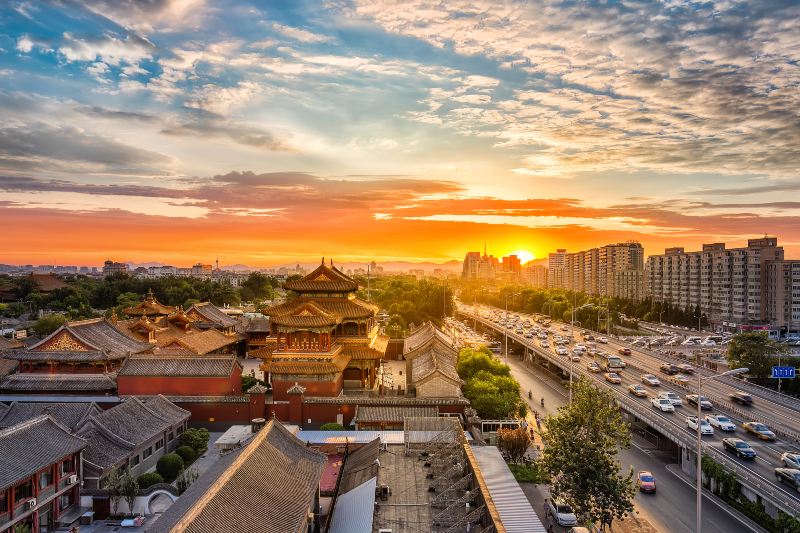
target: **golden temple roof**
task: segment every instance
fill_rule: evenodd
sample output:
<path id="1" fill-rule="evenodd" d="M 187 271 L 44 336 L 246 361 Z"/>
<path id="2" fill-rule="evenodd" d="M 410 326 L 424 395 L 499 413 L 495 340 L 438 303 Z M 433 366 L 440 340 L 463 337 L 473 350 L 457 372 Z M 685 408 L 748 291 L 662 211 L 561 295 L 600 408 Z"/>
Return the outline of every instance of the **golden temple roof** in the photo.
<path id="1" fill-rule="evenodd" d="M 135 306 L 123 309 L 123 313 L 129 316 L 143 316 L 164 315 L 168 315 L 175 312 L 175 308 L 161 304 L 155 297 L 151 289 L 149 289 L 147 295 L 144 300 Z"/>
<path id="2" fill-rule="evenodd" d="M 332 265 L 328 266 L 324 264 L 324 258 L 322 264 L 309 274 L 299 279 L 288 281 L 283 285 L 285 289 L 301 293 L 308 292 L 353 292 L 359 289 L 357 282 Z"/>

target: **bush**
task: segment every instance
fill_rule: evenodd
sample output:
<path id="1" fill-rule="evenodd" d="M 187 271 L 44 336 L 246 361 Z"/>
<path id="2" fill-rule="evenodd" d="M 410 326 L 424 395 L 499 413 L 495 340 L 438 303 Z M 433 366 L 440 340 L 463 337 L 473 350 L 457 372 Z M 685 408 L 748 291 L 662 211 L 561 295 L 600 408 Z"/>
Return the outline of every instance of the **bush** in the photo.
<path id="1" fill-rule="evenodd" d="M 207 449 L 210 436 L 209 431 L 205 428 L 189 428 L 180 436 L 179 443 L 180 446 L 189 446 L 198 453 Z"/>
<path id="2" fill-rule="evenodd" d="M 184 462 L 180 455 L 173 453 L 162 456 L 158 461 L 157 466 L 157 470 L 166 482 L 172 482 L 180 474 L 184 467 Z"/>
<path id="3" fill-rule="evenodd" d="M 344 426 L 340 424 L 336 423 L 326 423 L 321 426 L 320 425 L 320 430 L 325 431 L 340 431 L 345 430 Z"/>
<path id="4" fill-rule="evenodd" d="M 145 489 L 153 485 L 164 482 L 163 477 L 157 472 L 148 472 L 138 476 L 137 481 L 140 489 Z"/>
<path id="5" fill-rule="evenodd" d="M 197 454 L 193 448 L 186 445 L 184 445 L 177 448 L 175 452 L 178 455 L 183 459 L 185 465 L 188 465 L 195 461 Z"/>

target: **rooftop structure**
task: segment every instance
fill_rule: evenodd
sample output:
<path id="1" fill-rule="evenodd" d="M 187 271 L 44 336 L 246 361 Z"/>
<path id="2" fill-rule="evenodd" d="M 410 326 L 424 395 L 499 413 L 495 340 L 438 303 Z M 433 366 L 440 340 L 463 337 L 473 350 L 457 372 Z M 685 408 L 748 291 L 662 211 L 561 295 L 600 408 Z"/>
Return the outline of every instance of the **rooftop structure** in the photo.
<path id="1" fill-rule="evenodd" d="M 154 296 L 152 289 L 148 289 L 147 295 L 144 300 L 135 306 L 124 309 L 123 313 L 129 316 L 135 316 L 140 317 L 144 316 L 149 317 L 167 316 L 176 312 L 176 308 L 174 307 L 163 305 Z"/>
<path id="2" fill-rule="evenodd" d="M 185 355 L 179 354 L 160 353 L 153 355 L 139 355 L 129 357 L 120 370 L 117 378 L 119 395 L 147 395 L 162 394 L 180 396 L 241 395 L 241 380 L 242 368 L 235 354 L 198 356 L 193 354 Z"/>
<path id="3" fill-rule="evenodd" d="M 101 413 L 102 409 L 95 402 L 34 402 L 14 401 L 0 415 L 0 429 L 12 426 L 17 424 L 40 416 L 47 415 L 64 427 L 73 432 L 89 418 Z"/>

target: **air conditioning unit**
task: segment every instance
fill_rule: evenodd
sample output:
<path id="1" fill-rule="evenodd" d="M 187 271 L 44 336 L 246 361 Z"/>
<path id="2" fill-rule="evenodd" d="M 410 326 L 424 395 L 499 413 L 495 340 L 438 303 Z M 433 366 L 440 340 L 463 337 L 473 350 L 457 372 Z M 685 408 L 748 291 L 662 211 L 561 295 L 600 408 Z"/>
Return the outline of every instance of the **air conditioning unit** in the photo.
<path id="1" fill-rule="evenodd" d="M 28 510 L 32 509 L 36 506 L 37 502 L 36 498 L 31 498 L 25 502 L 25 509 Z"/>
<path id="2" fill-rule="evenodd" d="M 77 483 L 78 482 L 78 478 L 77 475 L 70 475 L 67 479 L 67 484 L 72 485 Z"/>

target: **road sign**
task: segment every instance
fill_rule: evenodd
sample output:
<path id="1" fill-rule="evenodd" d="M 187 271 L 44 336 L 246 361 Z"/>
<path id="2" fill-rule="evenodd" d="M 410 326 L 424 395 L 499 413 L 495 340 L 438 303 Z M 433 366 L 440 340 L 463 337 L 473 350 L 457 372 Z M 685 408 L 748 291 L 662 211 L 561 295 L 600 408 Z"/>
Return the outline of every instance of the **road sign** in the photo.
<path id="1" fill-rule="evenodd" d="M 796 372 L 796 368 L 792 366 L 772 366 L 772 378 L 781 378 L 790 379 L 795 378 Z"/>

